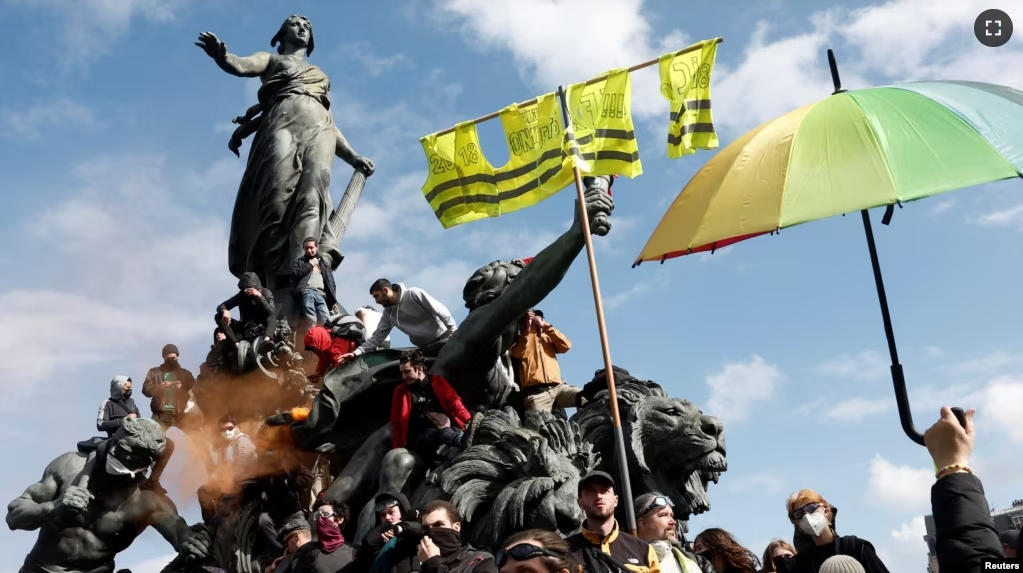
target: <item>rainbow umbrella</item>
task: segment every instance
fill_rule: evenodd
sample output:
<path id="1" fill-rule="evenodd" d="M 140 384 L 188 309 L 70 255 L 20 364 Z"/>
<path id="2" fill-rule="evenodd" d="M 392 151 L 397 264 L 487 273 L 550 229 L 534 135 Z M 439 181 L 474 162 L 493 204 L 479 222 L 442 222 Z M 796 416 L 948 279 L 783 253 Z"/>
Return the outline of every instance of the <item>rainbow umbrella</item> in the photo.
<path id="1" fill-rule="evenodd" d="M 923 437 L 912 422 L 901 364 L 898 358 L 868 211 L 872 207 L 888 206 L 882 222 L 887 225 L 896 205 L 957 189 L 1020 176 L 1023 169 L 1023 92 L 1003 86 L 965 81 L 929 81 L 850 91 L 842 91 L 832 50 L 827 51 L 835 87 L 834 95 L 762 124 L 721 150 L 695 174 L 666 212 L 633 266 L 715 249 L 795 225 L 850 212 L 861 211 L 892 362 L 891 368 L 902 425 L 908 436 L 923 446 Z"/>

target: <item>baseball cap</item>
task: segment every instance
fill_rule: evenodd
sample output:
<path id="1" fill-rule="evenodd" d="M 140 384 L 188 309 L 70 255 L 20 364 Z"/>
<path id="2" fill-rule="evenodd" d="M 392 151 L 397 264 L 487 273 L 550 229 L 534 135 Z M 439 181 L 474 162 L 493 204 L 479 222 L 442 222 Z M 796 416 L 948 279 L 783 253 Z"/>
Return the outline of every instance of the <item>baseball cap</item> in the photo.
<path id="1" fill-rule="evenodd" d="M 615 487 L 615 483 L 612 477 L 608 473 L 600 471 L 594 471 L 585 475 L 579 480 L 577 493 L 580 495 L 586 484 L 599 481 L 605 483 L 613 488 Z"/>

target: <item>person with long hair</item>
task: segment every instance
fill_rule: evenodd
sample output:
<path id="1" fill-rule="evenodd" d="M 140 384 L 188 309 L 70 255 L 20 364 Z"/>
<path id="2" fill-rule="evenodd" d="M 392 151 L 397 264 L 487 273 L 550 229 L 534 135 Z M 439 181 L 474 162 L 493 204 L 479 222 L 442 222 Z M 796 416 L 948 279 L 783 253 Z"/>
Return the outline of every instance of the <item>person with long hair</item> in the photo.
<path id="1" fill-rule="evenodd" d="M 755 555 L 749 550 L 744 547 L 727 531 L 717 528 L 710 528 L 700 533 L 695 539 L 693 544 L 694 552 L 711 562 L 716 573 L 757 573 L 758 561 Z"/>
<path id="2" fill-rule="evenodd" d="M 796 553 L 795 548 L 787 542 L 781 539 L 774 539 L 768 545 L 763 554 L 761 573 L 776 573 L 780 571 L 788 571 L 791 567 L 791 561 Z M 788 568 L 779 568 L 779 563 L 783 561 L 788 561 Z"/>
<path id="3" fill-rule="evenodd" d="M 788 516 L 794 528 L 794 545 L 800 549 L 793 561 L 792 573 L 817 573 L 824 561 L 837 554 L 852 556 L 863 566 L 867 573 L 889 573 L 870 542 L 852 535 L 839 536 L 835 528 L 836 509 L 817 492 L 809 489 L 803 489 L 791 495 L 786 502 Z"/>
<path id="4" fill-rule="evenodd" d="M 505 540 L 503 548 L 496 553 L 496 564 L 500 573 L 583 573 L 583 567 L 570 556 L 570 546 L 561 536 L 554 532 L 540 529 L 533 529 L 514 534 Z"/>

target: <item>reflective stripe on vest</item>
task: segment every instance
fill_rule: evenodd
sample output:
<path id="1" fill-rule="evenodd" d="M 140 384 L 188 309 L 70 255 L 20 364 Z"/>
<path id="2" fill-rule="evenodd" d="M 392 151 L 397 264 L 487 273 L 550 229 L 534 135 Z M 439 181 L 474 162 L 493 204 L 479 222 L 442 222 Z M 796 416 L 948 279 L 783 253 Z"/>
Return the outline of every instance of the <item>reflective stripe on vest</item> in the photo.
<path id="1" fill-rule="evenodd" d="M 572 133 L 565 135 L 565 152 L 582 171 L 591 175 L 609 175 L 620 174 L 631 178 L 643 173 L 631 115 L 631 76 L 626 68 L 609 71 L 606 78 L 588 85 L 584 82 L 569 86 L 566 97 L 572 120 Z"/>
<path id="2" fill-rule="evenodd" d="M 424 194 L 442 225 L 446 228 L 483 218 L 499 216 L 500 210 L 495 171 L 482 152 L 474 122 L 468 121 L 456 125 L 454 131 L 440 136 L 433 134 L 424 137 L 420 140 L 428 161 L 427 179 L 422 188 Z"/>
<path id="3" fill-rule="evenodd" d="M 575 179 L 569 165 L 564 165 L 563 132 L 557 97 L 553 92 L 538 97 L 536 103 L 521 107 L 514 104 L 500 111 L 500 117 L 509 150 L 509 162 L 496 170 L 496 178 L 499 197 L 500 213 L 503 214 L 536 204 L 563 189 Z"/>
<path id="4" fill-rule="evenodd" d="M 711 149 L 719 147 L 719 142 L 712 121 L 710 82 L 716 55 L 717 41 L 707 40 L 702 43 L 701 49 L 678 55 L 667 54 L 660 57 L 659 66 L 662 95 L 671 102 L 670 120 L 667 141 L 667 156 L 671 159 L 694 153 L 696 149 Z"/>

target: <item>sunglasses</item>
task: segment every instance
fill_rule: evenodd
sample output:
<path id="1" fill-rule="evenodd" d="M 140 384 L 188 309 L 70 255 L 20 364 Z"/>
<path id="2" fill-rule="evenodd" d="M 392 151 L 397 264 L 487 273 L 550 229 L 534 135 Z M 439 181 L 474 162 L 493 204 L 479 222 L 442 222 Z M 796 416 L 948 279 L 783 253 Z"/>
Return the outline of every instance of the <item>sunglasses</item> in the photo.
<path id="1" fill-rule="evenodd" d="M 823 507 L 823 504 L 815 503 L 810 503 L 800 508 L 795 510 L 790 514 L 790 518 L 796 520 L 801 519 L 804 515 L 809 514 L 815 513 L 819 507 Z"/>
<path id="2" fill-rule="evenodd" d="M 640 515 L 645 515 L 656 508 L 669 507 L 674 507 L 672 500 L 666 496 L 658 496 L 653 499 L 641 513 Z"/>
<path id="3" fill-rule="evenodd" d="M 566 558 L 567 555 L 559 551 L 548 550 L 542 547 L 527 543 L 521 543 L 510 548 L 497 551 L 495 558 L 496 564 L 498 569 L 502 568 L 507 562 L 509 558 L 518 561 L 523 561 L 538 557 L 551 557 Z"/>
<path id="4" fill-rule="evenodd" d="M 377 503 L 374 508 L 374 511 L 378 513 L 399 505 L 398 500 L 394 499 L 391 499 L 383 501 Z"/>

